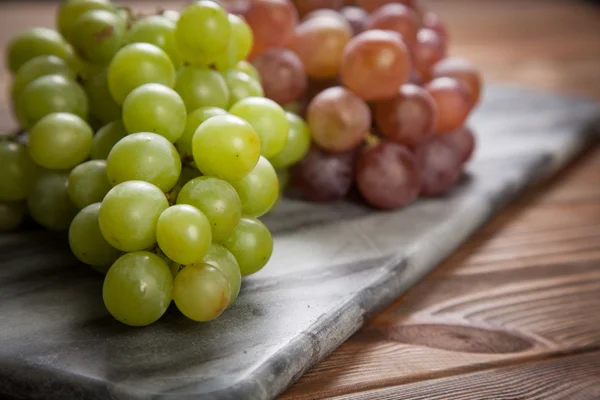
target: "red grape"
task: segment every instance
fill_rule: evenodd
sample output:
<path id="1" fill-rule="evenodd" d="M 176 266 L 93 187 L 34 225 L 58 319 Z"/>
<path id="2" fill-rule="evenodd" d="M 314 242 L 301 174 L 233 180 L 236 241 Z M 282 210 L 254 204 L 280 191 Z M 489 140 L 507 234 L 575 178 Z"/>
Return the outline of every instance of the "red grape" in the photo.
<path id="1" fill-rule="evenodd" d="M 343 4 L 343 0 L 293 0 L 296 6 L 300 15 L 303 16 L 308 14 L 316 10 L 323 9 L 332 9 L 336 10 L 341 8 Z"/>
<path id="2" fill-rule="evenodd" d="M 252 0 L 219 0 L 218 2 L 230 13 L 240 15 L 244 15 L 248 11 L 251 6 Z"/>
<path id="3" fill-rule="evenodd" d="M 420 169 L 422 185 L 420 194 L 426 196 L 440 196 L 451 190 L 460 177 L 461 167 L 459 156 L 455 148 L 450 145 L 443 137 L 435 136 L 416 150 L 416 157 L 417 163 Z"/>
<path id="4" fill-rule="evenodd" d="M 414 10 L 402 4 L 388 4 L 379 8 L 371 14 L 367 28 L 368 29 L 390 30 L 399 33 L 409 49 L 413 49 L 417 40 L 417 34 L 419 27 L 419 16 Z"/>
<path id="5" fill-rule="evenodd" d="M 253 0 L 251 6 L 244 15 L 245 19 L 252 29 L 254 36 L 254 45 L 252 53 L 255 56 L 272 47 L 279 47 L 285 45 L 293 37 L 294 31 L 298 21 L 298 14 L 296 8 L 290 0 Z"/>
<path id="6" fill-rule="evenodd" d="M 333 87 L 323 91 L 312 100 L 308 108 L 307 119 L 313 140 L 318 146 L 327 151 L 337 153 L 347 152 L 356 148 L 365 138 L 371 125 L 371 112 L 369 107 L 362 99 L 343 87 Z"/>
<path id="7" fill-rule="evenodd" d="M 422 19 L 422 24 L 423 28 L 431 29 L 435 31 L 447 41 L 448 41 L 449 37 L 448 31 L 445 25 L 441 19 L 438 15 L 432 12 L 426 12 Z"/>
<path id="8" fill-rule="evenodd" d="M 355 152 L 351 152 L 332 154 L 313 146 L 302 160 L 291 168 L 291 182 L 294 188 L 298 190 L 304 198 L 310 201 L 321 202 L 328 202 L 342 199 L 349 193 L 354 181 Z"/>
<path id="9" fill-rule="evenodd" d="M 347 45 L 342 58 L 341 69 L 341 77 L 344 84 L 353 91 L 366 100 L 379 100 L 394 96 L 399 86 L 408 81 L 411 71 L 410 55 L 406 46 L 396 33 L 378 30 L 364 31 L 352 39 Z"/>
<path id="10" fill-rule="evenodd" d="M 420 172 L 412 152 L 405 146 L 384 140 L 372 146 L 365 147 L 361 152 L 356 167 L 356 178 L 358 189 L 367 202 L 374 207 L 382 209 L 396 209 L 409 204 L 417 198 L 421 188 Z"/>
<path id="11" fill-rule="evenodd" d="M 471 93 L 473 105 L 477 104 L 480 98 L 482 82 L 482 78 L 480 74 L 470 62 L 464 59 L 455 57 L 449 57 L 438 62 L 433 68 L 432 74 L 434 78 L 445 77 L 449 77 L 458 81 L 467 87 Z"/>
<path id="12" fill-rule="evenodd" d="M 412 84 L 405 84 L 400 87 L 396 96 L 388 100 L 376 104 L 375 109 L 375 120 L 380 132 L 386 137 L 391 140 L 409 147 L 414 148 L 428 138 L 433 132 L 434 125 L 436 121 L 436 107 L 433 99 L 428 92 L 419 86 Z"/>
<path id="13" fill-rule="evenodd" d="M 290 50 L 281 48 L 271 48 L 254 59 L 253 63 L 260 75 L 265 96 L 281 104 L 285 104 L 299 99 L 303 94 L 307 87 L 307 77 L 302 62 L 295 53 Z"/>
<path id="14" fill-rule="evenodd" d="M 299 57 L 302 61 L 308 75 L 314 78 L 322 79 L 335 77 L 339 72 L 342 55 L 347 44 L 352 36 L 352 31 L 350 26 L 343 17 L 334 11 L 329 11 L 338 15 L 338 16 L 329 15 L 329 13 L 316 16 L 308 19 L 304 21 L 296 28 L 295 35 L 290 47 Z"/>
<path id="15" fill-rule="evenodd" d="M 471 128 L 467 126 L 464 126 L 449 134 L 443 136 L 443 139 L 451 146 L 455 149 L 461 163 L 463 164 L 467 162 L 472 156 L 475 148 L 476 141 L 475 136 Z"/>
<path id="16" fill-rule="evenodd" d="M 425 85 L 425 88 L 433 98 L 436 104 L 437 112 L 437 121 L 434 131 L 439 134 L 448 133 L 457 129 L 463 125 L 469 114 L 473 105 L 472 97 L 467 87 L 454 79 L 444 77 L 434 79 Z"/>
<path id="17" fill-rule="evenodd" d="M 345 7 L 340 10 L 340 14 L 347 20 L 351 27 L 354 35 L 356 35 L 366 30 L 369 18 L 369 15 L 366 11 L 359 7 L 353 6 L 348 6 L 350 7 Z"/>
<path id="18" fill-rule="evenodd" d="M 444 38 L 440 34 L 433 30 L 429 29 L 420 29 L 417 36 L 417 43 L 415 47 L 414 57 L 415 65 L 424 80 L 430 80 L 433 66 L 446 56 L 446 43 Z"/>
<path id="19" fill-rule="evenodd" d="M 357 6 L 362 8 L 366 11 L 370 13 L 385 5 L 390 4 L 398 3 L 403 4 L 410 7 L 415 7 L 415 0 L 356 0 Z"/>

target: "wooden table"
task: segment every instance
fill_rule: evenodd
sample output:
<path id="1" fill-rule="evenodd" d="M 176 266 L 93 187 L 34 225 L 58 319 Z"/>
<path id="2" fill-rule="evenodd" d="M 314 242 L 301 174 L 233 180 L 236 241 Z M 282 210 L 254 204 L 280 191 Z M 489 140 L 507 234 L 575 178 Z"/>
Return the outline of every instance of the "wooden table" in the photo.
<path id="1" fill-rule="evenodd" d="M 555 179 L 531 191 L 499 215 L 441 266 L 310 371 L 282 396 L 281 400 L 296 400 L 330 398 L 354 400 L 413 399 L 600 399 L 600 224 L 600 148 L 590 151 Z M 453 42 L 451 52 L 468 58 L 483 70 L 488 80 L 499 80 L 600 98 L 600 8 L 574 1 L 520 0 L 437 0 L 428 3 L 448 21 Z"/>
<path id="2" fill-rule="evenodd" d="M 402 297 L 302 378 L 282 396 L 282 400 L 334 398 L 353 399 L 492 399 L 553 398 L 586 399 L 600 398 L 600 213 L 600 149 L 592 149 L 553 181 L 533 190 L 499 215 L 432 274 Z M 487 80 L 500 80 L 600 98 L 600 9 L 571 0 L 437 0 L 426 2 L 448 21 L 453 42 L 451 52 L 468 58 L 484 71 Z M 41 25 L 51 26 L 53 5 L 42 3 L 0 3 L 0 42 L 3 46 L 10 35 L 26 26 Z M 0 130 L 14 129 L 3 90 L 0 99 Z"/>

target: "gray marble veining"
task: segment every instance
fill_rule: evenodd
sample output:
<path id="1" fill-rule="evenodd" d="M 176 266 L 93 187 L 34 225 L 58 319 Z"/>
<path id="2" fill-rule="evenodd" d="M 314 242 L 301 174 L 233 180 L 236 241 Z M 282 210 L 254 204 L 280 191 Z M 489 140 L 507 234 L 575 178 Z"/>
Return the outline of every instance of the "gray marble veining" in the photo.
<path id="1" fill-rule="evenodd" d="M 101 277 L 77 262 L 69 253 L 63 237 L 37 231 L 0 235 L 0 397 L 67 400 L 74 399 L 273 399 L 310 367 L 358 330 L 369 317 L 387 305 L 433 268 L 527 185 L 560 169 L 594 139 L 590 124 L 600 116 L 600 106 L 590 101 L 506 87 L 490 87 L 484 103 L 471 120 L 478 133 L 478 152 L 460 186 L 446 198 L 421 200 L 402 211 L 381 213 L 353 203 L 317 205 L 291 200 L 282 201 L 264 221 L 274 230 L 275 248 L 272 260 L 264 270 L 244 282 L 242 293 L 235 306 L 213 323 L 199 324 L 186 320 L 173 309 L 156 325 L 136 330 L 119 324 L 106 313 L 101 300 Z"/>

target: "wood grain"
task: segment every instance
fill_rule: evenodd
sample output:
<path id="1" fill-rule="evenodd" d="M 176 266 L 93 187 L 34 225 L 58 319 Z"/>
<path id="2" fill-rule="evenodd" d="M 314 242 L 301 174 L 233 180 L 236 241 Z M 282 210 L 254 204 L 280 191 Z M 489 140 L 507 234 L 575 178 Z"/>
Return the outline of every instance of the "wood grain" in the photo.
<path id="1" fill-rule="evenodd" d="M 595 399 L 600 397 L 600 316 L 597 312 L 600 297 L 600 149 L 594 149 L 554 180 L 530 192 L 500 214 L 440 267 L 310 371 L 282 396 L 281 400 L 322 399 L 477 399 L 481 398 L 542 399 Z M 428 1 L 449 23 L 453 40 L 452 52 L 470 59 L 483 70 L 487 80 L 501 80 L 600 98 L 600 82 L 597 78 L 600 64 L 600 37 L 600 10 L 584 3 L 567 1 L 458 1 Z"/>

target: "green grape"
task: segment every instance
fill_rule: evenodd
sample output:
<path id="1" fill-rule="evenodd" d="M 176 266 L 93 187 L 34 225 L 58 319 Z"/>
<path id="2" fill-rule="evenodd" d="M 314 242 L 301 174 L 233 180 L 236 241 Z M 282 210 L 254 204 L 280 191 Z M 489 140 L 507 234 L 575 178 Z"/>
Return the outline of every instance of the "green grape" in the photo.
<path id="1" fill-rule="evenodd" d="M 261 156 L 253 171 L 240 180 L 230 182 L 237 192 L 241 200 L 242 206 L 242 212 L 244 216 L 258 217 L 264 215 L 274 206 L 278 199 L 279 195 L 279 184 L 277 174 L 270 162 L 265 157 Z"/>
<path id="2" fill-rule="evenodd" d="M 152 132 L 160 135 L 172 142 L 177 141 L 183 133 L 186 122 L 186 108 L 184 103 L 180 96 L 173 90 L 163 85 L 159 84 L 149 83 L 138 87 L 129 93 L 123 104 L 123 113 L 122 117 L 125 128 L 129 133 L 146 132 Z"/>
<path id="3" fill-rule="evenodd" d="M 25 199 L 27 196 L 31 187 L 34 182 L 35 172 L 35 166 L 28 154 L 26 148 L 22 145 L 11 141 L 3 140 L 0 143 L 0 202 L 11 202 Z"/>
<path id="4" fill-rule="evenodd" d="M 251 77 L 253 78 L 260 83 L 261 81 L 260 75 L 258 71 L 250 62 L 243 60 L 238 62 L 234 68 L 234 69 L 247 74 Z"/>
<path id="5" fill-rule="evenodd" d="M 220 71 L 224 71 L 229 69 L 236 65 L 239 60 L 237 59 L 238 51 L 237 43 L 234 36 L 231 35 L 227 46 L 225 50 L 214 57 L 211 62 L 211 66 Z"/>
<path id="6" fill-rule="evenodd" d="M 167 197 L 171 204 L 175 203 L 178 196 L 181 190 L 188 182 L 197 177 L 201 175 L 199 171 L 194 167 L 183 165 L 180 176 L 175 186 L 168 192 Z"/>
<path id="7" fill-rule="evenodd" d="M 272 255 L 273 247 L 273 242 L 271 234 L 267 227 L 257 219 L 253 218 L 242 218 L 240 222 L 232 234 L 223 244 L 234 256 L 238 262 L 242 276 L 247 276 L 255 273 L 262 269 L 267 263 Z"/>
<path id="8" fill-rule="evenodd" d="M 168 55 L 158 47 L 154 45 L 146 43 L 132 43 L 125 46 L 117 52 L 108 67 L 108 84 L 110 92 L 117 103 L 122 104 L 129 93 L 134 89 L 146 83 L 159 83 L 171 88 L 175 83 L 175 69 Z"/>
<path id="9" fill-rule="evenodd" d="M 176 22 L 165 16 L 159 15 L 152 15 L 140 19 L 135 22 L 130 29 L 127 35 L 126 42 L 131 43 L 139 42 L 152 44 L 162 49 L 170 58 L 176 69 L 182 65 L 182 60 L 175 43 L 175 32 Z"/>
<path id="10" fill-rule="evenodd" d="M 73 36 L 72 42 L 79 55 L 87 61 L 98 64 L 103 64 L 108 63 L 120 48 L 124 41 L 125 29 L 122 19 L 113 12 L 102 10 L 90 10 L 79 16 L 72 28 Z"/>
<path id="11" fill-rule="evenodd" d="M 57 14 L 57 23 L 59 31 L 69 42 L 74 42 L 76 33 L 75 31 L 75 27 L 80 16 L 88 11 L 95 10 L 113 11 L 114 8 L 109 0 L 65 0 L 61 5 Z"/>
<path id="12" fill-rule="evenodd" d="M 222 314 L 228 306 L 231 295 L 231 289 L 228 280 L 220 270 L 209 264 L 199 263 L 186 266 L 176 276 L 173 283 L 173 299 L 177 307 L 183 315 L 195 321 L 202 322 L 213 320 Z"/>
<path id="13" fill-rule="evenodd" d="M 24 88 L 31 82 L 40 77 L 47 75 L 61 75 L 68 79 L 74 80 L 77 77 L 75 71 L 69 66 L 65 60 L 54 55 L 43 55 L 34 58 L 26 62 L 15 74 L 11 90 L 13 102 L 16 102 Z"/>
<path id="14" fill-rule="evenodd" d="M 12 231 L 18 228 L 24 220 L 26 211 L 26 207 L 24 202 L 0 202 L 0 232 L 5 232 Z"/>
<path id="15" fill-rule="evenodd" d="M 110 266 L 120 257 L 121 253 L 107 242 L 102 235 L 99 225 L 98 219 L 101 203 L 94 203 L 85 207 L 76 215 L 71 224 L 69 230 L 69 244 L 72 251 L 77 259 L 86 264 L 97 267 L 104 267 L 105 274 Z"/>
<path id="16" fill-rule="evenodd" d="M 311 138 L 308 125 L 302 118 L 295 114 L 290 112 L 286 112 L 286 116 L 289 123 L 289 127 L 287 143 L 281 152 L 269 160 L 275 168 L 287 168 L 299 162 L 308 153 L 311 142 Z"/>
<path id="17" fill-rule="evenodd" d="M 105 68 L 93 75 L 83 83 L 84 89 L 88 96 L 89 102 L 90 114 L 98 119 L 105 124 L 118 119 L 121 119 L 121 107 L 113 98 L 108 88 L 107 69 Z"/>
<path id="18" fill-rule="evenodd" d="M 16 73 L 27 61 L 42 55 L 54 55 L 63 59 L 68 63 L 72 63 L 74 59 L 74 51 L 70 44 L 66 42 L 59 33 L 51 29 L 38 27 L 22 32 L 14 37 L 8 44 L 7 49 L 7 59 L 9 68 L 12 73 Z"/>
<path id="19" fill-rule="evenodd" d="M 275 102 L 269 99 L 258 97 L 249 97 L 238 102 L 230 109 L 230 113 L 243 119 L 249 123 L 255 130 L 259 134 L 261 142 L 261 154 L 268 158 L 273 157 L 283 150 L 286 144 L 289 130 L 289 123 L 286 117 L 285 111 Z"/>
<path id="20" fill-rule="evenodd" d="M 242 119 L 231 115 L 214 116 L 201 124 L 194 135 L 192 143 L 193 149 L 193 157 L 196 165 L 202 174 L 216 176 L 226 180 L 236 180 L 242 178 L 254 168 L 260 155 L 260 138 L 251 125 Z"/>
<path id="21" fill-rule="evenodd" d="M 290 112 L 296 114 L 301 114 L 302 110 L 302 106 L 297 100 L 293 102 L 282 105 L 282 107 L 286 112 Z"/>
<path id="22" fill-rule="evenodd" d="M 171 21 L 175 23 L 177 23 L 180 17 L 180 13 L 178 11 L 174 10 L 164 10 L 161 15 Z"/>
<path id="23" fill-rule="evenodd" d="M 173 280 L 169 267 L 162 258 L 152 253 L 144 251 L 138 251 L 123 255 L 113 264 L 106 275 L 103 286 L 103 298 L 106 308 L 113 317 L 124 324 L 132 326 L 145 326 L 156 322 L 166 311 L 172 300 Z"/>
<path id="24" fill-rule="evenodd" d="M 212 177 L 202 176 L 191 180 L 183 186 L 177 198 L 177 204 L 189 204 L 204 213 L 210 223 L 212 231 L 212 237 L 214 241 L 221 241 L 227 238 L 233 231 L 239 222 L 242 214 L 242 205 L 239 196 L 233 186 L 226 181 Z"/>
<path id="25" fill-rule="evenodd" d="M 39 120 L 51 113 L 64 112 L 74 114 L 84 119 L 87 119 L 88 113 L 88 102 L 86 94 L 79 84 L 60 75 L 48 75 L 37 78 L 26 86 L 19 97 L 16 107 L 19 109 L 19 113 L 24 120 L 22 122 L 25 128 L 29 128 L 36 124 Z"/>
<path id="26" fill-rule="evenodd" d="M 183 135 L 178 140 L 175 145 L 181 156 L 184 160 L 192 158 L 192 139 L 198 127 L 209 118 L 219 115 L 227 115 L 228 113 L 222 109 L 214 107 L 202 107 L 195 110 L 187 115 L 187 119 Z"/>
<path id="27" fill-rule="evenodd" d="M 91 159 L 100 159 L 104 160 L 108 158 L 108 156 L 114 145 L 127 135 L 125 128 L 121 120 L 120 119 L 109 123 L 100 128 L 93 138 L 92 142 Z"/>
<path id="28" fill-rule="evenodd" d="M 184 204 L 169 207 L 163 212 L 159 218 L 156 229 L 157 242 L 162 252 L 170 259 L 177 263 L 186 265 L 200 262 L 205 255 L 212 241 L 211 227 L 208 220 L 204 214 L 196 208 L 192 206 Z"/>
<path id="29" fill-rule="evenodd" d="M 105 239 L 114 247 L 122 251 L 128 252 L 146 249 L 156 243 L 156 224 L 160 215 L 169 205 L 164 193 L 157 187 L 149 183 L 141 181 L 126 181 L 112 188 L 105 197 L 100 208 L 99 221 L 101 231 Z"/>
<path id="30" fill-rule="evenodd" d="M 181 161 L 176 149 L 168 140 L 158 134 L 143 132 L 129 135 L 119 141 L 112 149 L 107 159 L 107 174 L 110 184 L 116 185 L 122 182 L 136 180 L 149 182 L 156 186 L 163 192 L 167 192 L 175 186 L 181 172 Z"/>
<path id="31" fill-rule="evenodd" d="M 205 68 L 200 68 L 188 66 L 183 66 L 178 73 L 174 89 L 182 98 L 189 113 L 201 107 L 210 107 L 227 108 L 229 103 L 229 92 L 226 84 L 222 76 L 217 72 L 213 70 Z"/>
<path id="32" fill-rule="evenodd" d="M 106 160 L 92 160 L 83 163 L 74 168 L 69 174 L 68 187 L 70 197 L 72 201 L 77 207 L 81 209 L 93 203 L 101 202 L 111 188 L 106 172 Z"/>
<path id="33" fill-rule="evenodd" d="M 68 192 L 68 172 L 60 171 L 52 171 L 46 170 L 39 176 L 27 198 L 27 205 L 29 213 L 34 220 L 44 227 L 50 230 L 60 231 L 67 230 L 72 220 L 76 215 L 78 210 L 75 205 L 71 202 Z"/>
<path id="34" fill-rule="evenodd" d="M 209 248 L 202 262 L 206 264 L 209 264 L 220 270 L 227 279 L 230 285 L 231 292 L 230 293 L 229 306 L 231 306 L 237 298 L 241 287 L 241 274 L 239 266 L 235 258 L 226 248 L 219 244 L 213 243 Z"/>
<path id="35" fill-rule="evenodd" d="M 92 145 L 93 132 L 89 125 L 77 115 L 59 112 L 46 115 L 29 131 L 27 149 L 32 160 L 42 167 L 50 169 L 70 169 L 81 163 L 89 157 Z"/>
<path id="36" fill-rule="evenodd" d="M 237 60 L 242 61 L 246 59 L 249 55 L 252 49 L 254 42 L 252 29 L 250 27 L 243 18 L 237 17 L 239 16 L 233 14 L 229 14 L 229 20 L 231 28 L 231 35 L 235 37 L 237 45 Z"/>
<path id="37" fill-rule="evenodd" d="M 186 7 L 181 13 L 176 25 L 175 36 L 176 44 L 180 53 L 186 61 L 196 64 L 207 65 L 211 63 L 215 56 L 222 52 L 226 49 L 230 37 L 231 29 L 227 12 L 218 3 L 207 0 L 199 0 Z"/>
<path id="38" fill-rule="evenodd" d="M 260 83 L 249 75 L 243 72 L 233 69 L 231 69 L 224 72 L 223 76 L 230 94 L 230 107 L 233 105 L 246 98 L 253 97 L 264 97 L 264 92 Z"/>

